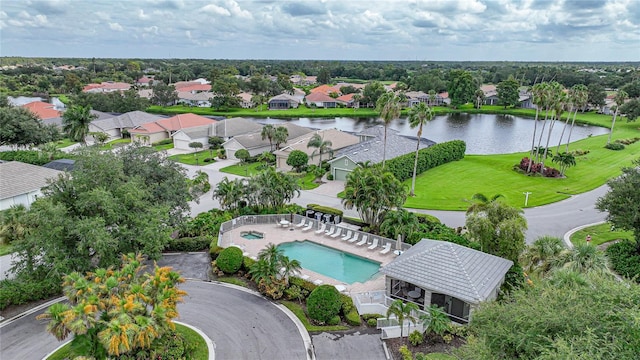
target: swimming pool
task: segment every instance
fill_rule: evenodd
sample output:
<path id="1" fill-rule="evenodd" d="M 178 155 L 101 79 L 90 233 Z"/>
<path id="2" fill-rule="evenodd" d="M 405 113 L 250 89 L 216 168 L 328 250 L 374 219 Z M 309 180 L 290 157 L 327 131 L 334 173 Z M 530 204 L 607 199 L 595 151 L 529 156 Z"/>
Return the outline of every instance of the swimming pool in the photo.
<path id="1" fill-rule="evenodd" d="M 262 239 L 264 238 L 264 234 L 260 232 L 254 231 L 242 231 L 240 234 L 241 237 L 248 240 L 255 240 Z"/>
<path id="2" fill-rule="evenodd" d="M 378 271 L 381 263 L 358 256 L 312 242 L 306 240 L 279 244 L 278 249 L 283 250 L 284 254 L 290 258 L 300 261 L 302 267 L 315 272 L 349 284 L 356 282 L 365 282 L 372 278 Z"/>

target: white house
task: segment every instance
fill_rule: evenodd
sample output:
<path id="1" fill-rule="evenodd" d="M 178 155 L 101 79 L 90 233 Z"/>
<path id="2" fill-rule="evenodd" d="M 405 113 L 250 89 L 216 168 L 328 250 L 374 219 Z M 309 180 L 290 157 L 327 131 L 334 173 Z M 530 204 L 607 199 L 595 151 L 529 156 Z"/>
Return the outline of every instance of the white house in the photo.
<path id="1" fill-rule="evenodd" d="M 42 195 L 41 189 L 47 185 L 47 180 L 57 178 L 59 174 L 63 174 L 65 172 L 38 166 L 15 161 L 10 162 L 4 162 L 0 163 L 0 211 L 8 209 L 12 206 L 21 204 L 28 208 L 36 199 L 37 197 Z"/>

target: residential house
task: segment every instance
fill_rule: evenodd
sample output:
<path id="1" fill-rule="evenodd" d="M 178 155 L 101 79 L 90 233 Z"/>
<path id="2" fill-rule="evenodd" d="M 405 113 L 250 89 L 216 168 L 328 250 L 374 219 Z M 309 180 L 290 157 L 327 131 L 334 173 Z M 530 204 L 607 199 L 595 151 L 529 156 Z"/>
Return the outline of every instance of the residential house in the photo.
<path id="1" fill-rule="evenodd" d="M 182 104 L 189 106 L 202 107 L 211 107 L 211 99 L 213 98 L 214 94 L 211 92 L 206 91 L 202 92 L 182 91 L 178 91 L 177 94 L 178 99 L 177 103 Z"/>
<path id="2" fill-rule="evenodd" d="M 174 133 L 172 137 L 175 149 L 184 150 L 192 150 L 187 145 L 192 142 L 201 142 L 206 149 L 209 138 L 215 136 L 220 137 L 226 141 L 235 136 L 250 133 L 261 131 L 262 125 L 245 118 L 230 118 L 218 121 L 212 124 L 190 128 L 182 129 Z"/>
<path id="3" fill-rule="evenodd" d="M 490 84 L 485 84 L 480 87 L 480 90 L 482 90 L 484 94 L 483 104 L 486 105 L 498 105 L 499 103 L 499 99 L 496 85 Z"/>
<path id="4" fill-rule="evenodd" d="M 271 151 L 275 149 L 275 144 L 271 145 L 268 139 L 262 139 L 261 131 L 257 131 L 251 133 L 235 136 L 222 144 L 226 151 L 228 158 L 235 159 L 234 155 L 237 150 L 244 149 L 248 150 L 251 156 L 258 155 L 266 151 Z M 296 138 L 308 133 L 312 132 L 312 130 L 308 128 L 299 126 L 291 123 L 282 123 L 280 124 L 273 124 L 274 127 L 286 127 L 288 131 L 287 143 L 281 145 L 282 148 L 287 145 L 289 140 Z"/>
<path id="5" fill-rule="evenodd" d="M 183 129 L 208 125 L 216 122 L 216 120 L 211 119 L 191 113 L 186 113 L 163 119 L 150 122 L 140 125 L 129 131 L 133 140 L 136 141 L 141 141 L 144 143 L 151 144 L 169 138 L 178 131 Z"/>
<path id="6" fill-rule="evenodd" d="M 328 147 L 332 150 L 328 153 L 322 153 L 322 160 L 329 160 L 336 151 L 355 144 L 359 142 L 359 137 L 336 129 L 326 129 L 324 130 L 317 130 L 303 135 L 297 138 L 292 139 L 282 148 L 273 152 L 276 157 L 276 167 L 280 170 L 288 171 L 292 169 L 286 162 L 291 152 L 295 150 L 299 150 L 305 152 L 309 158 L 308 164 L 319 164 L 321 155 L 318 148 L 308 147 L 308 143 L 316 133 L 325 141 L 330 141 L 331 145 Z"/>
<path id="7" fill-rule="evenodd" d="M 512 261 L 449 242 L 423 239 L 379 270 L 386 277 L 386 296 L 417 304 L 422 311 L 433 305 L 443 308 L 452 320 L 459 323 L 468 323 L 471 319 L 472 312 L 480 303 L 496 299 L 501 285 L 504 281 L 506 273 L 514 265 Z"/>
<path id="8" fill-rule="evenodd" d="M 42 120 L 54 118 L 60 118 L 62 115 L 62 111 L 60 109 L 56 109 L 55 105 L 46 102 L 40 101 L 34 101 L 20 106 L 27 109 L 37 116 L 38 118 Z"/>
<path id="9" fill-rule="evenodd" d="M 148 87 L 149 86 L 153 83 L 154 79 L 153 76 L 148 76 L 150 77 L 144 76 L 142 76 L 142 77 L 136 80 L 135 84 L 138 86 Z"/>
<path id="10" fill-rule="evenodd" d="M 313 92 L 305 97 L 305 100 L 307 107 L 330 108 L 334 108 L 338 105 L 336 99 L 329 96 L 321 92 Z"/>
<path id="11" fill-rule="evenodd" d="M 123 92 L 130 89 L 131 85 L 127 83 L 121 82 L 117 82 L 109 81 L 107 82 L 103 82 L 99 84 L 92 83 L 85 86 L 82 91 L 88 93 L 98 93 L 119 92 Z"/>
<path id="12" fill-rule="evenodd" d="M 342 95 L 335 99 L 337 103 L 342 105 L 346 107 L 354 107 L 354 100 L 353 98 L 355 94 L 351 93 L 352 94 L 348 94 Z"/>
<path id="13" fill-rule="evenodd" d="M 293 88 L 293 90 L 291 93 L 291 94 L 298 102 L 299 103 L 303 103 L 306 95 L 305 91 L 301 89 L 297 88 Z"/>
<path id="14" fill-rule="evenodd" d="M 28 207 L 35 201 L 37 197 L 42 195 L 41 189 L 48 184 L 48 180 L 56 178 L 64 172 L 43 167 L 15 161 L 9 162 L 0 162 L 0 211 L 5 210 L 15 205 L 22 205 Z"/>
<path id="15" fill-rule="evenodd" d="M 115 116 L 111 115 L 111 117 L 99 117 L 91 122 L 89 125 L 89 132 L 99 132 L 106 133 L 109 137 L 108 141 L 122 138 L 124 130 L 129 131 L 141 125 L 165 118 L 160 116 L 140 111 L 132 111 Z"/>
<path id="16" fill-rule="evenodd" d="M 242 108 L 253 108 L 254 105 L 252 99 L 252 94 L 244 92 L 242 92 L 237 95 L 237 97 L 240 98 L 240 104 Z"/>
<path id="17" fill-rule="evenodd" d="M 319 93 L 323 94 L 329 97 L 332 93 L 338 95 L 336 96 L 342 95 L 340 91 L 340 87 L 336 86 L 331 86 L 324 84 L 310 90 L 310 93 L 313 94 Z"/>
<path id="18" fill-rule="evenodd" d="M 268 104 L 270 110 L 279 110 L 293 108 L 297 108 L 301 102 L 297 98 L 291 95 L 287 94 L 280 94 L 269 99 Z"/>
<path id="19" fill-rule="evenodd" d="M 75 160 L 71 159 L 58 159 L 50 162 L 44 165 L 43 166 L 43 167 L 55 170 L 69 172 L 73 170 L 75 165 Z"/>
<path id="20" fill-rule="evenodd" d="M 368 162 L 372 164 L 376 164 L 382 162 L 384 155 L 384 127 L 381 125 L 376 125 L 356 134 L 359 138 L 360 142 L 356 144 L 346 147 L 336 152 L 333 159 L 329 161 L 330 167 L 330 172 L 333 176 L 335 180 L 346 180 L 347 175 L 362 163 Z M 391 159 L 409 153 L 415 152 L 417 139 L 415 137 L 400 135 L 396 129 L 387 128 L 387 135 L 386 159 Z M 421 149 L 431 146 L 435 143 L 429 139 L 422 138 L 420 144 Z"/>

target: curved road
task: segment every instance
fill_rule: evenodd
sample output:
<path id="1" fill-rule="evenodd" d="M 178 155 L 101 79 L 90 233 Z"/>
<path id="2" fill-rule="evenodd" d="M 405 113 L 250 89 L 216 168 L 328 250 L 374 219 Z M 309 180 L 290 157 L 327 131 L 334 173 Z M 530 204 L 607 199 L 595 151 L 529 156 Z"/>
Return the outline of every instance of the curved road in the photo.
<path id="1" fill-rule="evenodd" d="M 189 293 L 178 307 L 180 315 L 178 320 L 198 328 L 204 332 L 215 343 L 215 354 L 217 359 L 307 359 L 307 350 L 303 339 L 296 325 L 287 315 L 268 300 L 248 292 L 223 285 L 199 281 L 187 281 L 180 287 Z M 61 344 L 45 331 L 46 321 L 35 320 L 35 316 L 43 312 L 44 309 L 10 322 L 0 325 L 0 359 L 30 359 L 39 360 Z"/>

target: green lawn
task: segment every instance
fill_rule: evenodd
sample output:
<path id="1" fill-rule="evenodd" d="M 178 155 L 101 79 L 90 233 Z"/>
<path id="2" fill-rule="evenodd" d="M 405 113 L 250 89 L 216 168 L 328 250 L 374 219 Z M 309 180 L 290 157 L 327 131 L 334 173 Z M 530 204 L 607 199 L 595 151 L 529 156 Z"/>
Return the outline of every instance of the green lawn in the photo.
<path id="1" fill-rule="evenodd" d="M 302 191 L 303 190 L 309 190 L 317 188 L 319 185 L 318 183 L 314 182 L 316 178 L 315 174 L 311 173 L 307 173 L 304 177 L 300 179 L 300 183 Z"/>
<path id="2" fill-rule="evenodd" d="M 170 144 L 156 145 L 151 146 L 157 151 L 163 151 L 175 148 L 173 143 L 168 143 Z"/>
<path id="3" fill-rule="evenodd" d="M 443 165 L 422 174 L 416 179 L 416 196 L 408 199 L 404 206 L 410 208 L 449 210 L 464 210 L 469 206 L 465 199 L 469 199 L 476 193 L 482 193 L 489 197 L 500 193 L 511 206 L 524 207 L 525 192 L 531 192 L 527 207 L 537 206 L 559 201 L 567 198 L 571 195 L 586 192 L 604 184 L 607 180 L 620 174 L 620 167 L 630 165 L 632 160 L 640 157 L 640 142 L 627 146 L 623 151 L 613 151 L 604 148 L 608 135 L 590 137 L 570 144 L 570 151 L 578 149 L 589 150 L 589 154 L 576 158 L 577 166 L 566 170 L 566 178 L 562 179 L 524 176 L 512 169 L 528 153 L 521 153 L 494 155 L 467 155 L 463 160 Z M 617 121 L 612 140 L 627 138 L 640 137 L 639 123 Z M 596 125 L 610 125 L 611 116 L 592 114 L 584 114 L 581 120 Z M 404 182 L 409 188 L 411 183 L 410 179 Z M 550 163 L 551 166 L 557 167 L 557 164 Z"/>
<path id="4" fill-rule="evenodd" d="M 582 229 L 572 234 L 570 240 L 575 245 L 586 243 L 586 236 L 590 234 L 592 238 L 591 243 L 595 245 L 599 245 L 611 241 L 621 239 L 633 239 L 633 233 L 629 231 L 611 231 L 611 223 L 606 223 L 597 225 Z"/>
<path id="5" fill-rule="evenodd" d="M 77 143 L 77 142 L 71 140 L 67 138 L 65 138 L 56 142 L 56 148 L 60 149 L 63 148 L 70 146 Z"/>
<path id="6" fill-rule="evenodd" d="M 121 139 L 117 139 L 110 142 L 106 143 L 99 147 L 100 150 L 109 150 L 123 146 L 131 143 L 131 139 L 129 138 L 123 138 Z"/>
<path id="7" fill-rule="evenodd" d="M 282 304 L 295 314 L 303 324 L 306 330 L 312 332 L 335 331 L 348 330 L 350 327 L 342 326 L 320 326 L 312 325 L 303 308 L 297 303 L 289 301 L 282 301 Z"/>
<path id="8" fill-rule="evenodd" d="M 188 343 L 196 344 L 197 347 L 193 354 L 192 359 L 197 360 L 207 360 L 209 357 L 208 348 L 206 343 L 204 339 L 196 332 L 180 324 L 176 324 L 176 331 L 182 334 L 185 338 Z M 47 360 L 63 360 L 67 359 L 71 356 L 69 344 L 67 344 L 47 358 Z"/>
<path id="9" fill-rule="evenodd" d="M 190 165 L 195 165 L 202 166 L 210 164 L 214 162 L 214 161 L 207 162 L 209 163 L 204 162 L 204 159 L 212 157 L 209 150 L 202 150 L 196 153 L 180 154 L 169 156 L 169 159 L 185 164 Z M 217 157 L 217 153 L 215 150 L 213 153 L 213 158 Z"/>
<path id="10" fill-rule="evenodd" d="M 13 246 L 9 244 L 0 244 L 0 256 L 6 255 L 12 253 L 13 251 Z"/>
<path id="11" fill-rule="evenodd" d="M 312 109 L 302 105 L 298 109 L 276 110 L 268 110 L 265 104 L 263 110 L 236 108 L 225 111 L 217 111 L 212 108 L 205 108 L 182 106 L 174 106 L 168 107 L 152 106 L 147 109 L 147 112 L 171 115 L 189 112 L 200 115 L 209 115 L 233 117 L 264 117 L 285 118 L 308 117 L 374 117 L 378 115 L 372 107 L 368 109 L 362 108 L 358 109 L 346 108 L 322 109 Z"/>
<path id="12" fill-rule="evenodd" d="M 257 169 L 262 165 L 265 165 L 261 162 L 254 162 L 256 163 L 244 164 L 240 163 L 222 168 L 218 171 L 222 172 L 236 175 L 241 176 L 245 176 L 249 177 L 258 174 L 261 170 Z"/>

